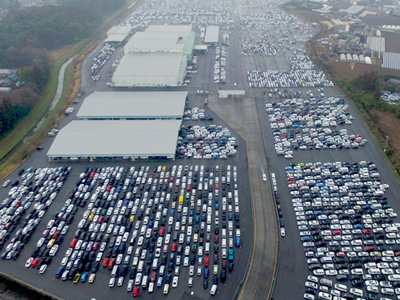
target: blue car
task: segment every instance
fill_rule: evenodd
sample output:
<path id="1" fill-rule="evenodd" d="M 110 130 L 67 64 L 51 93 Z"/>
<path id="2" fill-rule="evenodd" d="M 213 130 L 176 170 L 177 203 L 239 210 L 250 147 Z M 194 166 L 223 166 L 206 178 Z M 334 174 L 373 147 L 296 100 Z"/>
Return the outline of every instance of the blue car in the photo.
<path id="1" fill-rule="evenodd" d="M 209 268 L 207 267 L 205 268 L 204 269 L 204 279 L 207 279 L 209 276 Z"/>
<path id="2" fill-rule="evenodd" d="M 240 247 L 241 245 L 241 238 L 240 237 L 236 237 L 236 247 Z"/>
<path id="3" fill-rule="evenodd" d="M 64 270 L 64 267 L 59 267 L 56 273 L 56 277 L 59 278 L 60 278 Z"/>
<path id="4" fill-rule="evenodd" d="M 87 281 L 88 277 L 88 272 L 84 272 L 81 277 L 80 279 L 81 283 L 83 283 Z"/>

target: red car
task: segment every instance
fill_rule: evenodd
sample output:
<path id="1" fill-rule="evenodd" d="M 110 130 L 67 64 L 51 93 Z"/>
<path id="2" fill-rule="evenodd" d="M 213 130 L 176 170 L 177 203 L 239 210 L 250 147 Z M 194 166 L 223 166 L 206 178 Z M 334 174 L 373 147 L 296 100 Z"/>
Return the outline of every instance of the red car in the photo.
<path id="1" fill-rule="evenodd" d="M 74 238 L 71 242 L 69 247 L 72 248 L 74 248 L 77 242 L 77 238 Z"/>
<path id="2" fill-rule="evenodd" d="M 59 237 L 60 233 L 60 231 L 56 231 L 53 236 L 52 239 L 57 239 Z"/>
<path id="3" fill-rule="evenodd" d="M 339 230 L 333 230 L 332 233 L 332 235 L 336 236 L 337 235 L 341 235 L 341 231 Z"/>
<path id="4" fill-rule="evenodd" d="M 159 237 L 162 237 L 163 236 L 165 231 L 165 227 L 163 226 L 161 226 L 159 230 Z"/>
<path id="5" fill-rule="evenodd" d="M 104 220 L 104 216 L 100 216 L 97 222 L 99 224 L 101 224 Z"/>
<path id="6" fill-rule="evenodd" d="M 103 267 L 106 268 L 107 267 L 109 262 L 109 258 L 107 257 L 106 257 L 103 262 Z"/>
<path id="7" fill-rule="evenodd" d="M 171 252 L 175 252 L 177 247 L 177 244 L 175 243 L 173 243 L 171 247 Z"/>
<path id="8" fill-rule="evenodd" d="M 139 292 L 140 288 L 139 286 L 135 286 L 133 292 L 133 297 L 138 297 L 139 296 Z"/>
<path id="9" fill-rule="evenodd" d="M 157 272 L 156 271 L 152 271 L 152 273 L 150 279 L 151 282 L 155 282 L 156 280 Z"/>
<path id="10" fill-rule="evenodd" d="M 113 267 L 115 263 L 116 259 L 115 258 L 111 258 L 108 263 L 108 268 L 110 271 Z"/>
<path id="11" fill-rule="evenodd" d="M 38 264 L 40 260 L 40 258 L 35 258 L 32 263 L 31 266 L 33 268 L 35 268 Z"/>
<path id="12" fill-rule="evenodd" d="M 209 257 L 207 256 L 205 256 L 204 261 L 204 266 L 207 267 L 209 266 Z"/>
<path id="13" fill-rule="evenodd" d="M 336 256 L 339 257 L 343 257 L 341 258 L 345 257 L 345 253 L 341 251 L 339 252 L 337 252 Z"/>
<path id="14" fill-rule="evenodd" d="M 372 234 L 372 231 L 368 229 L 364 229 L 362 230 L 363 234 Z"/>
<path id="15" fill-rule="evenodd" d="M 92 250 L 97 250 L 99 246 L 99 243 L 97 242 L 96 241 L 93 245 Z"/>

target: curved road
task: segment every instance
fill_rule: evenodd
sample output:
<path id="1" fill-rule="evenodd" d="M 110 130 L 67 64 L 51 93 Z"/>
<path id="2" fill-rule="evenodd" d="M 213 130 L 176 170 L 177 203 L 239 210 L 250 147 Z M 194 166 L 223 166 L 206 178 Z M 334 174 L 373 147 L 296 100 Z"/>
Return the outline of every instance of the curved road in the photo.
<path id="1" fill-rule="evenodd" d="M 74 57 L 75 56 L 72 56 L 61 66 L 60 71 L 58 76 L 57 89 L 54 97 L 48 109 L 36 125 L 25 137 L 23 141 L 24 142 L 35 132 L 39 129 L 46 119 L 51 111 L 54 109 L 61 97 L 63 89 L 64 89 L 64 81 L 65 73 L 66 69 L 71 62 L 73 61 Z"/>

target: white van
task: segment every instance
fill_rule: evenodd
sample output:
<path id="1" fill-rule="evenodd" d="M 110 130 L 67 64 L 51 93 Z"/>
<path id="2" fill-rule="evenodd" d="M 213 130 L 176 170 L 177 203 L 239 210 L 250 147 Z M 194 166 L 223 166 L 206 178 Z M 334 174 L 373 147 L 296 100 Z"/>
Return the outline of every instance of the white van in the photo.
<path id="1" fill-rule="evenodd" d="M 334 286 L 336 290 L 342 291 L 343 292 L 347 292 L 347 286 L 343 284 L 336 283 Z"/>
<path id="2" fill-rule="evenodd" d="M 212 295 L 215 295 L 217 290 L 217 285 L 215 284 L 214 283 L 210 291 L 211 296 Z"/>
<path id="3" fill-rule="evenodd" d="M 318 297 L 321 299 L 332 300 L 332 295 L 325 292 L 322 292 L 322 291 L 318 293 Z"/>
<path id="4" fill-rule="evenodd" d="M 152 269 L 155 270 L 158 268 L 158 258 L 154 258 L 153 261 L 152 265 Z"/>
<path id="5" fill-rule="evenodd" d="M 166 295 L 169 293 L 169 283 L 167 283 L 164 285 L 163 294 Z"/>
<path id="6" fill-rule="evenodd" d="M 388 275 L 388 280 L 391 281 L 400 281 L 400 275 L 396 274 L 390 274 L 392 275 Z"/>
<path id="7" fill-rule="evenodd" d="M 139 262 L 137 271 L 140 272 L 144 271 L 143 270 L 144 265 L 144 261 L 143 260 L 139 261 Z"/>
<path id="8" fill-rule="evenodd" d="M 140 285 L 140 284 L 142 280 L 142 273 L 137 273 L 136 276 L 135 280 L 135 284 L 136 286 Z"/>
<path id="9" fill-rule="evenodd" d="M 118 265 L 114 265 L 113 270 L 112 268 L 111 276 L 116 277 L 117 275 L 117 274 L 119 267 Z"/>
<path id="10" fill-rule="evenodd" d="M 210 252 L 210 242 L 206 242 L 205 247 L 205 253 L 207 256 Z"/>
<path id="11" fill-rule="evenodd" d="M 350 288 L 349 293 L 350 291 L 350 294 L 360 297 L 363 297 L 363 290 L 355 288 Z"/>
<path id="12" fill-rule="evenodd" d="M 141 286 L 143 289 L 147 288 L 148 279 L 148 275 L 144 275 L 142 279 L 142 283 Z"/>

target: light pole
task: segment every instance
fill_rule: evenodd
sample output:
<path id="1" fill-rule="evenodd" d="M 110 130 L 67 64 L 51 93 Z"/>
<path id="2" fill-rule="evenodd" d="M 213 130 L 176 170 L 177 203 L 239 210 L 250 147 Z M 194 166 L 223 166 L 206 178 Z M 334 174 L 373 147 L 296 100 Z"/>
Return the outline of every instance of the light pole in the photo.
<path id="1" fill-rule="evenodd" d="M 386 140 L 385 143 L 384 150 L 383 148 L 384 153 L 386 153 L 386 149 L 388 144 L 389 136 L 387 135 L 385 135 Z"/>

